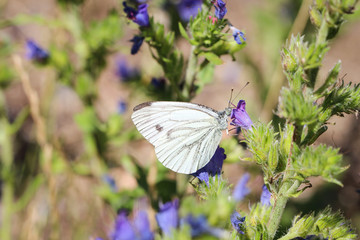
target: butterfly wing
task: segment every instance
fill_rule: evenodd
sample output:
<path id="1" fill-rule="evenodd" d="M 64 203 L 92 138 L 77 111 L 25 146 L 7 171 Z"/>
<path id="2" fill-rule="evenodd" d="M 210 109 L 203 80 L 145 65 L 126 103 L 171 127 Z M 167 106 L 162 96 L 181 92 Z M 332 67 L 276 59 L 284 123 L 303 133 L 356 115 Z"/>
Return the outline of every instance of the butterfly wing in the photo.
<path id="1" fill-rule="evenodd" d="M 146 102 L 135 107 L 132 115 L 132 119 L 140 133 L 155 147 L 155 152 L 159 161 L 166 167 L 176 172 L 187 174 L 193 173 L 207 164 L 215 152 L 221 139 L 223 126 L 219 125 L 219 119 L 224 117 L 214 110 L 203 105 L 181 102 Z"/>

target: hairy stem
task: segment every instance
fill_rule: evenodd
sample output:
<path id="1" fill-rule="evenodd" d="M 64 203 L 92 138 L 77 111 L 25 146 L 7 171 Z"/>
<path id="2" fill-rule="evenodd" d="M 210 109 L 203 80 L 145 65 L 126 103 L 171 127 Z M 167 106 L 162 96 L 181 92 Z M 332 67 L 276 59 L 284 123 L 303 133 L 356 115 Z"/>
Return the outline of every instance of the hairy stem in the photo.
<path id="1" fill-rule="evenodd" d="M 191 50 L 187 66 L 185 78 L 185 83 L 184 87 L 183 96 L 186 100 L 190 100 L 192 96 L 191 95 L 194 80 L 196 75 L 196 71 L 198 62 L 198 59 L 196 55 L 195 56 L 195 51 L 196 47 L 195 46 L 191 46 Z"/>

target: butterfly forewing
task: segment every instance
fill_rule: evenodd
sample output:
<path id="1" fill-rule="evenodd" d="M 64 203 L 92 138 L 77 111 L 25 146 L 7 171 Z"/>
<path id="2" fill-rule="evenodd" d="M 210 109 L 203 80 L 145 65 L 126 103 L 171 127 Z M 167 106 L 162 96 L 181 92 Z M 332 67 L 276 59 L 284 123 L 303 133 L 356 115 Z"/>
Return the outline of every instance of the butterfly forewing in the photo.
<path id="1" fill-rule="evenodd" d="M 221 127 L 218 120 L 221 117 L 218 112 L 210 108 L 196 104 L 180 102 L 151 102 L 142 104 L 134 108 L 132 119 L 140 133 L 155 147 L 155 152 L 159 160 L 166 167 L 176 172 L 188 174 L 193 173 L 208 163 L 215 152 L 218 145 L 221 139 Z"/>

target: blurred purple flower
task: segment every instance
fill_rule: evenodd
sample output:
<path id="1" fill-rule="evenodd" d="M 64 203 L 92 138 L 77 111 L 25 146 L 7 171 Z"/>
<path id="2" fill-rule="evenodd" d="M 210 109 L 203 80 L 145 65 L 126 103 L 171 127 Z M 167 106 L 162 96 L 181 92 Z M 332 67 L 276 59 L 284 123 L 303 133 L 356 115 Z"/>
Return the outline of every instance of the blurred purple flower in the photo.
<path id="1" fill-rule="evenodd" d="M 128 19 L 129 19 L 138 24 L 139 26 L 144 27 L 145 27 L 149 25 L 149 16 L 147 10 L 148 4 L 142 4 L 138 6 L 138 10 L 135 9 L 131 7 L 127 6 L 126 2 L 124 0 L 123 4 L 124 8 L 124 12 L 126 13 Z"/>
<path id="2" fill-rule="evenodd" d="M 192 174 L 195 177 L 204 182 L 208 185 L 209 183 L 209 176 L 211 176 L 220 175 L 221 173 L 223 162 L 227 156 L 223 153 L 226 151 L 222 148 L 218 147 L 213 156 L 207 165 L 200 169 L 196 172 Z"/>
<path id="3" fill-rule="evenodd" d="M 243 32 L 242 32 L 238 29 L 232 26 L 230 26 L 231 31 L 232 29 L 234 40 L 239 44 L 241 44 L 246 41 L 246 39 Z"/>
<path id="4" fill-rule="evenodd" d="M 270 201 L 271 197 L 271 193 L 270 192 L 267 188 L 265 184 L 264 186 L 263 184 L 262 191 L 260 199 L 261 203 L 266 206 L 270 206 L 271 205 Z"/>
<path id="5" fill-rule="evenodd" d="M 245 220 L 245 217 L 241 217 L 241 216 L 238 212 L 234 212 L 230 217 L 231 223 L 234 229 L 240 234 L 244 234 L 243 230 L 242 232 L 243 226 L 243 224 Z"/>
<path id="6" fill-rule="evenodd" d="M 139 211 L 134 218 L 132 224 L 128 219 L 125 212 L 121 212 L 118 216 L 115 223 L 115 228 L 113 232 L 110 236 L 110 240 L 150 240 L 154 239 L 153 233 L 151 232 L 150 227 L 150 226 L 147 215 L 144 211 Z"/>
<path id="7" fill-rule="evenodd" d="M 34 61 L 42 62 L 46 61 L 49 57 L 49 53 L 45 50 L 41 48 L 38 44 L 31 40 L 27 40 L 26 43 L 26 57 L 31 60 L 36 60 Z"/>
<path id="8" fill-rule="evenodd" d="M 156 215 L 156 219 L 159 226 L 165 235 L 170 236 L 172 228 L 177 228 L 179 224 L 179 215 L 178 217 L 179 200 L 177 199 L 173 200 L 175 201 L 164 203 L 166 204 L 161 204 L 160 207 L 159 211 Z"/>
<path id="9" fill-rule="evenodd" d="M 248 195 L 250 193 L 250 189 L 246 186 L 250 178 L 250 174 L 247 173 L 246 172 L 238 182 L 234 189 L 233 193 L 233 197 L 236 202 L 238 202 L 244 199 L 244 197 Z"/>
<path id="10" fill-rule="evenodd" d="M 322 239 L 324 238 L 314 235 L 309 235 L 304 238 L 302 237 L 297 237 L 290 240 L 313 240 Z"/>
<path id="11" fill-rule="evenodd" d="M 119 100 L 121 101 L 118 101 L 117 111 L 119 114 L 123 114 L 125 113 L 127 109 L 127 105 L 125 101 Z"/>
<path id="12" fill-rule="evenodd" d="M 161 90 L 163 90 L 165 87 L 165 83 L 166 83 L 164 78 L 152 78 L 151 81 L 151 85 L 155 88 Z"/>
<path id="13" fill-rule="evenodd" d="M 117 188 L 115 180 L 110 176 L 110 175 L 106 174 L 102 176 L 102 180 L 110 187 L 113 192 L 117 192 L 118 189 Z"/>
<path id="14" fill-rule="evenodd" d="M 127 59 L 120 59 L 116 61 L 116 67 L 115 74 L 124 82 L 126 82 L 138 77 L 139 77 L 140 73 L 139 73 L 138 69 L 129 66 L 126 60 Z"/>
<path id="15" fill-rule="evenodd" d="M 238 103 L 237 107 L 232 109 L 232 111 L 230 117 L 232 120 L 231 125 L 238 126 L 245 129 L 250 129 L 251 125 L 253 124 L 250 118 L 245 109 L 245 104 L 246 106 L 245 100 L 240 100 Z"/>
<path id="16" fill-rule="evenodd" d="M 215 16 L 219 19 L 223 19 L 225 15 L 227 12 L 227 10 L 225 6 L 227 4 L 221 0 L 216 0 L 216 4 L 214 4 L 215 10 Z"/>
<path id="17" fill-rule="evenodd" d="M 138 24 L 140 26 L 144 27 L 149 26 L 149 16 L 147 11 L 148 5 L 149 4 L 140 4 L 138 8 L 138 13 L 136 14 L 134 22 Z"/>
<path id="18" fill-rule="evenodd" d="M 183 21 L 189 21 L 191 17 L 195 17 L 197 15 L 199 10 L 201 10 L 202 0 L 181 0 L 177 7 L 180 17 Z"/>
<path id="19" fill-rule="evenodd" d="M 143 42 L 144 38 L 145 37 L 137 36 L 137 35 L 133 37 L 133 38 L 129 41 L 134 43 L 133 44 L 131 49 L 131 53 L 132 55 L 136 54 L 139 50 Z"/>
<path id="20" fill-rule="evenodd" d="M 191 230 L 191 237 L 195 237 L 199 236 L 203 234 L 209 234 L 214 236 L 218 238 L 222 238 L 223 234 L 223 230 L 221 229 L 210 227 L 205 216 L 201 215 L 196 217 L 191 214 L 190 214 L 186 217 L 181 219 L 181 224 L 187 224 L 190 226 Z"/>

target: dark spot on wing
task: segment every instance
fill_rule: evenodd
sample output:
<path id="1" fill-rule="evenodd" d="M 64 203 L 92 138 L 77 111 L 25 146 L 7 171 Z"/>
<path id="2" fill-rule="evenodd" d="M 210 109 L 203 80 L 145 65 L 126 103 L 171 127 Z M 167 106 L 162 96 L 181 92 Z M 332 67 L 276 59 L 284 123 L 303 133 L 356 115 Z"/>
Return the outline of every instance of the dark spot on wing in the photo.
<path id="1" fill-rule="evenodd" d="M 163 130 L 163 126 L 162 128 L 158 123 L 155 127 L 157 131 L 161 132 Z"/>
<path id="2" fill-rule="evenodd" d="M 151 106 L 152 104 L 152 102 L 145 102 L 140 104 L 136 106 L 135 106 L 133 110 L 134 112 L 148 106 Z"/>

